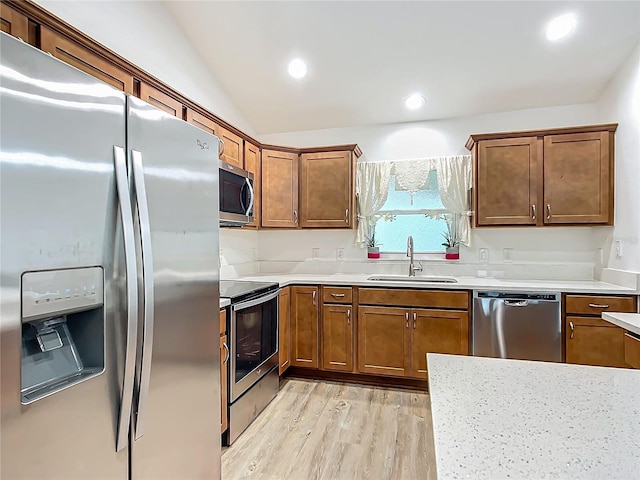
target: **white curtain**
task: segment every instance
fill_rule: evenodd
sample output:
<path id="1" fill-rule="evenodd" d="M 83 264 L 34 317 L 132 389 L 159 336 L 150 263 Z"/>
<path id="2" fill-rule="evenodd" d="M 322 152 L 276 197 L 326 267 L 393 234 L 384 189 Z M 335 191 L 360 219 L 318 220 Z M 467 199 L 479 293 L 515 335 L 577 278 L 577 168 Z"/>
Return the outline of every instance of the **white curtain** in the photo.
<path id="1" fill-rule="evenodd" d="M 436 168 L 433 159 L 419 159 L 417 160 L 411 160 L 397 161 L 393 163 L 396 181 L 396 188 L 399 190 L 409 191 L 411 204 L 413 205 L 413 195 L 426 184 L 430 171 Z"/>
<path id="2" fill-rule="evenodd" d="M 471 186 L 471 155 L 459 155 L 457 156 L 439 157 L 434 160 L 437 173 L 439 191 L 444 208 L 457 215 L 453 218 L 458 218 L 457 230 L 460 236 L 460 240 L 463 245 L 469 246 L 470 242 L 470 216 L 469 193 Z"/>
<path id="3" fill-rule="evenodd" d="M 356 168 L 356 190 L 358 202 L 358 226 L 356 236 L 356 245 L 362 247 L 366 247 L 366 238 L 375 226 L 378 218 L 374 216 L 382 207 L 386 201 L 388 194 L 391 169 L 391 162 L 386 162 L 374 163 L 358 162 Z"/>

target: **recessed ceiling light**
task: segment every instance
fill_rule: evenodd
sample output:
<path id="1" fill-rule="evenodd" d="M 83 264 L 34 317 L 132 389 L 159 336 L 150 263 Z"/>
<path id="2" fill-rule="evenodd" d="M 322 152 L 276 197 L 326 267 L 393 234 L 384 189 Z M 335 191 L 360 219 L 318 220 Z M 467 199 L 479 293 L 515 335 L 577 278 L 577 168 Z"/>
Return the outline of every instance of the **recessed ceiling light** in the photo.
<path id="1" fill-rule="evenodd" d="M 405 103 L 406 107 L 413 110 L 417 109 L 421 107 L 425 104 L 425 99 L 422 95 L 418 94 L 413 94 L 411 95 L 405 99 Z"/>
<path id="2" fill-rule="evenodd" d="M 575 15 L 571 14 L 565 14 L 552 19 L 547 25 L 546 32 L 546 36 L 549 41 L 557 41 L 569 35 L 574 29 L 577 23 Z"/>
<path id="3" fill-rule="evenodd" d="M 294 78 L 299 79 L 304 77 L 307 73 L 307 66 L 301 59 L 297 58 L 293 60 L 288 64 L 288 73 Z"/>

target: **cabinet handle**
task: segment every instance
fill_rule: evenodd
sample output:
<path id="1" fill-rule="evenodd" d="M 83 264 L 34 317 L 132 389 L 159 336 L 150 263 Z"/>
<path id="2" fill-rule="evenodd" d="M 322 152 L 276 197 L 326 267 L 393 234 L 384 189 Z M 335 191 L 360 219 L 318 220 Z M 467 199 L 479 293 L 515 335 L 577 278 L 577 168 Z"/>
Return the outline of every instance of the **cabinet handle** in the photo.
<path id="1" fill-rule="evenodd" d="M 413 315 L 413 328 L 416 329 L 417 327 L 417 313 L 414 312 Z"/>
<path id="2" fill-rule="evenodd" d="M 313 305 L 316 306 L 316 293 L 315 289 L 312 293 L 312 295 Z"/>
<path id="3" fill-rule="evenodd" d="M 345 294 L 344 293 L 338 294 L 336 293 L 332 293 L 331 296 L 335 298 L 344 298 L 345 296 Z"/>
<path id="4" fill-rule="evenodd" d="M 345 223 L 349 224 L 349 210 L 348 207 L 345 211 Z"/>
<path id="5" fill-rule="evenodd" d="M 294 213 L 294 223 L 297 224 L 298 222 L 298 214 L 297 210 L 294 210 L 293 215 Z"/>
<path id="6" fill-rule="evenodd" d="M 349 308 L 347 311 L 347 325 L 350 325 L 350 319 L 351 311 Z"/>
<path id="7" fill-rule="evenodd" d="M 570 337 L 570 339 L 573 339 L 574 335 L 574 326 L 573 322 L 570 321 L 569 324 L 571 332 Z"/>
<path id="8" fill-rule="evenodd" d="M 406 328 L 409 328 L 409 313 L 407 312 L 405 312 Z"/>
<path id="9" fill-rule="evenodd" d="M 589 307 L 594 308 L 599 308 L 604 309 L 609 308 L 609 305 L 607 304 L 600 304 L 588 303 Z"/>
<path id="10" fill-rule="evenodd" d="M 535 220 L 536 220 L 537 215 L 536 214 L 536 205 L 534 204 L 532 204 L 532 219 Z"/>
<path id="11" fill-rule="evenodd" d="M 546 219 L 548 220 L 550 219 L 552 214 L 551 213 L 551 208 L 550 204 L 547 204 L 547 215 Z"/>
<path id="12" fill-rule="evenodd" d="M 224 341 L 223 346 L 226 352 L 225 358 L 223 362 L 225 364 L 227 363 L 230 357 L 229 347 L 228 346 L 226 342 L 225 343 Z"/>
<path id="13" fill-rule="evenodd" d="M 219 156 L 222 156 L 224 152 L 225 148 L 225 143 L 223 139 L 219 138 Z"/>

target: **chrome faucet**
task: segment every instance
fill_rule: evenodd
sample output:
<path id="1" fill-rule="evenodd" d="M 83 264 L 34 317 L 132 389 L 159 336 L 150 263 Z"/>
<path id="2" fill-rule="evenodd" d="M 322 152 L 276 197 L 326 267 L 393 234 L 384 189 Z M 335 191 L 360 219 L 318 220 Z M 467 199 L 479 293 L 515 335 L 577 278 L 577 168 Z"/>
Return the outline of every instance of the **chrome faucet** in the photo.
<path id="1" fill-rule="evenodd" d="M 418 261 L 418 266 L 415 265 L 414 258 L 414 245 L 413 238 L 410 234 L 407 241 L 407 256 L 410 257 L 409 272 L 409 276 L 415 276 L 415 272 L 418 271 L 422 272 L 423 268 L 422 264 Z"/>

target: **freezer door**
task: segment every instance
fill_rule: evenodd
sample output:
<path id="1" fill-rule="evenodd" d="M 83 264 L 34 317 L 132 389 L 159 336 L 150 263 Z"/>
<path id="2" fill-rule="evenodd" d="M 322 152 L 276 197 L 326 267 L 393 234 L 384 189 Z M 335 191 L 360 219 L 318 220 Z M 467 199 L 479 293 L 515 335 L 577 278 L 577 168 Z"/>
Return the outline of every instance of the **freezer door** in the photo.
<path id="1" fill-rule="evenodd" d="M 0 229 L 2 233 L 0 279 L 1 456 L 0 478 L 128 479 L 128 448 L 115 452 L 123 382 L 126 318 L 123 293 L 125 289 L 122 226 L 119 222 L 114 169 L 114 145 L 125 146 L 125 96 L 103 83 L 5 34 L 0 32 L 0 123 Z M 51 294 L 93 286 L 97 307 L 82 314 L 71 314 L 51 320 L 65 336 L 61 337 L 36 318 L 45 311 L 39 307 L 21 312 L 21 287 L 26 295 L 38 291 L 49 281 L 59 286 Z M 29 396 L 26 388 L 21 399 L 21 386 L 29 376 L 21 374 L 21 366 L 38 365 L 56 356 L 62 358 L 65 351 L 79 353 L 75 368 L 93 367 L 86 380 L 57 386 L 54 392 Z M 42 344 L 39 351 L 28 331 L 38 329 Z M 22 338 L 31 343 L 31 352 L 24 353 Z M 64 273 L 30 273 L 57 270 Z M 51 377 L 41 368 L 45 381 Z"/>
<path id="2" fill-rule="evenodd" d="M 134 407 L 131 473 L 133 479 L 188 478 L 220 478 L 220 403 L 219 332 L 218 163 L 216 138 L 133 97 L 128 97 L 128 147 L 138 206 L 142 252 L 139 270 L 146 277 L 139 279 L 144 291 L 151 281 L 152 291 L 146 290 L 145 301 L 153 301 L 153 308 L 139 319 L 144 343 L 139 345 L 138 393 Z M 151 243 L 145 247 L 146 212 Z M 153 264 L 145 266 L 143 261 L 151 256 Z"/>

